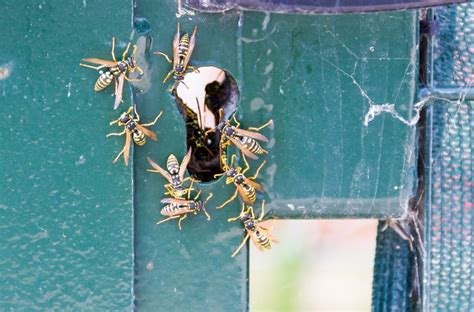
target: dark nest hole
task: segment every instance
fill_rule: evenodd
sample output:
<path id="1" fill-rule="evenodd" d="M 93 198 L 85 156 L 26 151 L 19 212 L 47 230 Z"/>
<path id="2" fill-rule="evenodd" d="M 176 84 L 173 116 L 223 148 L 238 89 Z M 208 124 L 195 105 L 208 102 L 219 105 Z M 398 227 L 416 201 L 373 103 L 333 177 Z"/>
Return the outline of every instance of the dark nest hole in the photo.
<path id="1" fill-rule="evenodd" d="M 223 165 L 221 162 L 220 138 L 221 136 L 219 131 L 213 131 L 219 123 L 228 119 L 236 110 L 240 95 L 236 81 L 229 72 L 214 66 L 203 66 L 198 68 L 198 71 L 189 72 L 173 92 L 179 110 L 185 121 L 187 138 L 187 149 L 192 148 L 192 156 L 188 166 L 188 170 L 191 176 L 202 182 L 207 182 L 215 180 L 215 175 L 223 173 Z M 224 149 L 223 153 L 227 153 Z"/>

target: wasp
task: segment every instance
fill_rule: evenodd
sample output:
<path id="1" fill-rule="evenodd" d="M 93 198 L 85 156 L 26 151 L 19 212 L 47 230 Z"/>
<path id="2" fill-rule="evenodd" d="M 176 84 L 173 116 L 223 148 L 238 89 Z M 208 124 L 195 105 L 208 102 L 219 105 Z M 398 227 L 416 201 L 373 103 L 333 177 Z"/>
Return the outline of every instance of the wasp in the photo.
<path id="1" fill-rule="evenodd" d="M 205 206 L 212 197 L 214 195 L 210 192 L 205 201 L 197 200 L 201 192 L 200 190 L 192 201 L 189 197 L 190 193 L 188 191 L 188 199 L 176 198 L 166 198 L 161 200 L 161 203 L 166 204 L 162 209 L 160 213 L 164 216 L 168 217 L 156 223 L 160 224 L 173 219 L 179 218 L 178 223 L 178 227 L 181 231 L 181 222 L 186 218 L 188 213 L 194 213 L 195 215 L 202 210 L 205 214 L 209 222 L 210 217 L 205 208 Z"/>
<path id="2" fill-rule="evenodd" d="M 121 61 L 117 61 L 114 50 L 115 50 L 115 38 L 112 38 L 112 48 L 111 52 L 113 61 L 96 58 L 85 58 L 81 61 L 99 65 L 101 66 L 93 66 L 86 64 L 80 63 L 81 66 L 97 70 L 99 71 L 100 75 L 95 84 L 94 89 L 95 91 L 99 91 L 103 90 L 111 84 L 113 79 L 115 83 L 115 99 L 114 108 L 115 110 L 122 101 L 124 80 L 130 81 L 140 81 L 140 79 L 133 79 L 128 77 L 128 74 L 134 72 L 136 69 L 142 76 L 143 70 L 137 65 L 136 58 L 137 45 L 133 45 L 133 50 L 131 56 L 127 57 L 131 45 L 129 42 L 122 56 Z"/>
<path id="3" fill-rule="evenodd" d="M 160 173 L 169 183 L 164 185 L 167 190 L 166 195 L 170 195 L 175 198 L 181 198 L 185 195 L 192 190 L 192 185 L 194 181 L 191 177 L 184 178 L 187 166 L 191 158 L 192 149 L 190 148 L 188 152 L 183 159 L 180 165 L 175 155 L 171 154 L 168 156 L 167 163 L 167 171 L 162 168 L 151 159 L 147 157 L 149 164 L 154 168 L 146 171 Z M 189 189 L 184 189 L 183 185 L 185 181 L 189 180 L 191 178 L 191 184 Z"/>
<path id="4" fill-rule="evenodd" d="M 258 128 L 251 127 L 246 130 L 240 129 L 240 124 L 234 114 L 233 118 L 236 124 L 235 126 L 231 125 L 229 120 L 220 123 L 217 128 L 221 131 L 221 146 L 226 147 L 232 142 L 235 146 L 241 150 L 243 154 L 248 157 L 254 159 L 259 159 L 256 155 L 267 154 L 268 152 L 264 149 L 261 146 L 257 140 L 268 142 L 268 138 L 261 134 L 257 132 L 266 127 L 274 123 L 271 119 L 266 123 Z"/>
<path id="5" fill-rule="evenodd" d="M 267 123 L 257 128 L 253 127 L 248 128 L 248 130 L 240 129 L 240 123 L 234 115 L 233 119 L 236 125 L 234 127 L 231 123 L 230 120 L 222 121 L 218 124 L 216 128 L 206 131 L 206 136 L 208 132 L 215 131 L 215 129 L 219 130 L 221 134 L 220 149 L 220 157 L 222 166 L 225 167 L 227 163 L 226 148 L 232 143 L 241 150 L 244 155 L 252 159 L 258 159 L 257 155 L 266 154 L 269 152 L 263 149 L 258 141 L 269 142 L 268 138 L 257 132 L 268 126 L 273 124 L 273 120 L 270 119 Z M 222 120 L 222 109 L 219 110 L 220 119 Z"/>
<path id="6" fill-rule="evenodd" d="M 180 24 L 178 22 L 177 27 L 177 31 L 174 38 L 173 43 L 173 61 L 165 53 L 161 52 L 154 52 L 155 55 L 161 55 L 165 57 L 168 62 L 173 64 L 173 67 L 164 78 L 163 83 L 165 83 L 173 74 L 175 81 L 175 83 L 171 89 L 172 90 L 176 87 L 177 83 L 181 82 L 184 78 L 184 74 L 185 75 L 188 68 L 193 70 L 197 70 L 193 67 L 188 65 L 190 59 L 194 49 L 196 40 L 195 37 L 197 31 L 197 27 L 196 25 L 190 38 L 188 33 L 186 33 L 181 36 L 180 28 Z"/>
<path id="7" fill-rule="evenodd" d="M 231 166 L 228 168 L 226 164 L 226 184 L 233 183 L 236 188 L 235 193 L 227 200 L 222 204 L 216 207 L 216 209 L 221 209 L 237 197 L 239 193 L 245 203 L 251 205 L 255 202 L 256 198 L 256 192 L 264 192 L 263 186 L 252 180 L 255 180 L 259 174 L 260 171 L 266 162 L 264 160 L 257 169 L 254 176 L 248 178 L 244 175 L 250 168 L 245 156 L 243 158 L 246 164 L 246 168 L 242 171 L 241 167 L 234 168 L 233 165 L 235 159 L 235 155 L 232 155 L 231 162 Z M 224 174 L 216 174 L 215 177 L 223 175 Z"/>
<path id="8" fill-rule="evenodd" d="M 155 141 L 157 140 L 156 134 L 150 130 L 144 128 L 154 125 L 161 116 L 163 112 L 161 111 L 154 120 L 153 122 L 145 124 L 139 124 L 140 117 L 136 111 L 134 111 L 135 117 L 132 115 L 133 105 L 116 120 L 110 122 L 110 125 L 118 124 L 118 126 L 123 126 L 124 130 L 119 133 L 109 133 L 106 137 L 115 136 L 120 136 L 125 134 L 125 142 L 124 146 L 122 150 L 116 157 L 113 162 L 114 164 L 119 158 L 123 153 L 125 165 L 128 165 L 131 141 L 133 137 L 134 143 L 140 146 L 144 145 L 146 142 L 146 136 L 150 138 Z"/>
<path id="9" fill-rule="evenodd" d="M 238 220 L 240 220 L 243 224 L 246 234 L 242 242 L 234 252 L 232 255 L 232 257 L 236 256 L 246 243 L 249 238 L 251 238 L 253 243 L 257 249 L 261 251 L 270 250 L 272 243 L 278 243 L 278 239 L 274 238 L 267 226 L 268 221 L 263 221 L 264 215 L 264 209 L 265 201 L 262 201 L 261 211 L 258 219 L 254 216 L 253 206 L 246 206 L 243 202 L 242 209 L 240 215 L 234 218 L 229 218 L 227 222 L 232 222 Z"/>

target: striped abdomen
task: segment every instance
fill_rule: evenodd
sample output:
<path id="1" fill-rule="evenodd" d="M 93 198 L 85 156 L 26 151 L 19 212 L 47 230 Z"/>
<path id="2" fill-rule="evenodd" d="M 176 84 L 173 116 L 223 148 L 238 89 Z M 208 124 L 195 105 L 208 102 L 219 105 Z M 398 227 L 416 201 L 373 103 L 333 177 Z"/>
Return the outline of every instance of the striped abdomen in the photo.
<path id="1" fill-rule="evenodd" d="M 243 186 L 248 198 L 252 203 L 255 202 L 256 198 L 256 190 L 252 187 L 247 184 L 244 184 Z"/>
<path id="2" fill-rule="evenodd" d="M 181 215 L 187 213 L 192 212 L 192 210 L 189 206 L 174 204 L 168 204 L 164 207 L 163 207 L 160 213 L 165 216 L 172 216 Z"/>
<path id="3" fill-rule="evenodd" d="M 145 133 L 143 133 L 137 129 L 134 129 L 133 132 L 133 139 L 135 143 L 136 144 L 140 146 L 144 145 L 146 142 L 146 138 L 144 134 Z"/>
<path id="4" fill-rule="evenodd" d="M 189 50 L 189 36 L 188 34 L 184 34 L 181 38 L 178 47 L 178 55 L 180 59 L 180 60 L 184 60 L 185 56 L 186 57 Z"/>
<path id="5" fill-rule="evenodd" d="M 173 175 L 178 174 L 180 166 L 178 161 L 175 155 L 171 154 L 170 154 L 167 160 L 167 170 Z"/>
<path id="6" fill-rule="evenodd" d="M 254 234 L 257 241 L 259 245 L 265 249 L 271 249 L 271 242 L 269 238 L 264 234 L 261 232 L 257 230 Z"/>
<path id="7" fill-rule="evenodd" d="M 244 182 L 240 183 L 236 183 L 236 186 L 242 188 L 242 189 L 247 196 L 248 200 L 253 203 L 256 199 L 256 190 L 251 186 L 244 181 Z M 235 178 L 235 179 L 239 179 L 237 175 Z"/>
<path id="8" fill-rule="evenodd" d="M 239 136 L 240 142 L 251 152 L 255 154 L 265 154 L 268 152 L 267 151 L 263 149 L 260 145 L 255 139 L 245 136 Z"/>
<path id="9" fill-rule="evenodd" d="M 111 84 L 114 77 L 110 70 L 107 70 L 101 74 L 97 80 L 95 84 L 94 89 L 96 91 L 100 91 L 104 89 Z"/>

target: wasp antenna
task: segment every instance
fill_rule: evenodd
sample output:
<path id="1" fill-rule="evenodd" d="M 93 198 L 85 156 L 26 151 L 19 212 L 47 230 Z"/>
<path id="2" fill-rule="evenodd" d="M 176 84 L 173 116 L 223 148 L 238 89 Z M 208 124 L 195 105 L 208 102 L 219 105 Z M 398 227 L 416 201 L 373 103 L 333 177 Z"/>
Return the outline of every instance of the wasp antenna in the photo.
<path id="1" fill-rule="evenodd" d="M 223 173 L 219 173 L 221 174 L 214 174 L 214 178 L 217 178 L 225 174 Z"/>
<path id="2" fill-rule="evenodd" d="M 234 153 L 231 157 L 231 162 L 230 167 L 233 167 L 234 165 L 234 163 L 236 156 Z"/>

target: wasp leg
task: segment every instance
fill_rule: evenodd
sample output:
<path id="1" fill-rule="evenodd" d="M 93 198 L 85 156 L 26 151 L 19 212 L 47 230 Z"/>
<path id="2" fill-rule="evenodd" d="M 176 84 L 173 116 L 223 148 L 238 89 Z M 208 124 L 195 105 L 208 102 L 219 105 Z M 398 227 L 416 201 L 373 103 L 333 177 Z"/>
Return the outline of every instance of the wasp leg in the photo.
<path id="1" fill-rule="evenodd" d="M 273 120 L 271 118 L 268 122 L 261 126 L 257 128 L 258 127 L 252 127 L 248 128 L 248 130 L 255 131 L 259 131 L 268 126 L 272 124 L 273 124 Z"/>
<path id="2" fill-rule="evenodd" d="M 121 136 L 125 134 L 126 130 L 123 131 L 119 133 L 110 133 L 106 135 L 106 137 L 115 136 Z"/>
<path id="3" fill-rule="evenodd" d="M 259 167 L 257 169 L 254 175 L 255 176 L 248 178 L 251 180 L 253 180 L 257 178 L 260 172 L 260 171 L 263 167 L 265 165 L 266 161 L 263 161 Z"/>
<path id="4" fill-rule="evenodd" d="M 154 125 L 158 120 L 161 116 L 163 112 L 164 111 L 161 111 L 154 120 L 155 121 L 146 124 L 142 124 L 142 126 L 148 127 Z M 138 117 L 138 114 L 137 115 Z"/>
<path id="5" fill-rule="evenodd" d="M 192 186 L 193 188 L 194 179 L 191 178 L 191 177 L 187 177 L 189 178 L 183 179 L 183 182 L 189 179 L 191 179 L 191 183 L 189 188 L 185 190 L 187 191 L 184 191 L 188 194 L 190 194 L 193 189 Z"/>
<path id="6" fill-rule="evenodd" d="M 170 70 L 166 76 L 165 77 L 163 81 L 163 83 L 167 83 L 166 82 L 174 72 L 174 70 Z"/>
<path id="7" fill-rule="evenodd" d="M 237 220 L 241 218 L 240 217 L 244 214 L 245 210 L 245 205 L 246 204 L 242 203 L 242 209 L 240 213 L 237 217 L 232 218 L 228 218 L 227 220 L 228 222 L 232 222 Z"/>
<path id="8" fill-rule="evenodd" d="M 192 180 L 191 184 L 192 183 L 194 183 L 194 179 L 192 177 L 188 177 L 182 180 L 183 184 L 185 181 Z"/>
<path id="9" fill-rule="evenodd" d="M 246 167 L 242 172 L 242 174 L 245 174 L 250 168 L 249 164 L 245 155 L 243 154 L 242 154 L 244 162 L 246 166 Z"/>
<path id="10" fill-rule="evenodd" d="M 113 161 L 113 163 L 116 163 L 118 160 L 122 155 L 124 153 L 125 149 L 122 149 L 121 151 L 116 157 Z"/>
<path id="11" fill-rule="evenodd" d="M 80 63 L 79 65 L 83 67 L 89 68 L 97 70 L 99 70 L 107 66 L 104 65 L 98 66 L 93 66 L 86 64 Z"/>
<path id="12" fill-rule="evenodd" d="M 180 217 L 180 215 L 175 215 L 177 216 L 171 216 L 167 218 L 157 222 L 156 224 L 160 224 L 166 222 L 170 220 L 175 219 Z"/>
<path id="13" fill-rule="evenodd" d="M 172 188 L 170 184 L 165 184 L 164 186 L 166 189 L 168 191 L 163 194 L 165 195 L 172 195 L 174 193 Z M 157 172 L 156 170 L 155 172 Z"/>
<path id="14" fill-rule="evenodd" d="M 111 54 L 114 61 L 117 62 L 114 50 L 115 50 L 115 37 L 112 37 L 112 47 Z"/>
<path id="15" fill-rule="evenodd" d="M 199 73 L 200 73 L 199 69 L 193 66 L 188 66 L 190 65 L 186 66 L 190 69 L 192 69 L 194 72 Z"/>
<path id="16" fill-rule="evenodd" d="M 238 189 L 236 189 L 233 195 L 227 200 L 222 204 L 216 207 L 216 209 L 220 209 L 227 205 L 228 204 L 236 198 L 238 193 Z"/>
<path id="17" fill-rule="evenodd" d="M 236 123 L 235 127 L 239 128 L 240 127 L 240 123 L 237 119 L 234 113 L 233 118 L 234 122 Z"/>
<path id="18" fill-rule="evenodd" d="M 127 54 L 130 48 L 131 44 L 130 42 L 129 42 L 125 50 L 122 55 L 122 61 L 124 61 Z"/>
<path id="19" fill-rule="evenodd" d="M 250 234 L 247 234 L 240 245 L 239 246 L 234 252 L 231 257 L 235 257 L 238 253 L 243 247 L 246 243 L 250 236 Z"/>
<path id="20" fill-rule="evenodd" d="M 236 221 L 240 219 L 240 214 L 239 216 L 232 218 L 228 218 L 227 220 L 228 222 L 232 222 Z"/>
<path id="21" fill-rule="evenodd" d="M 185 214 L 180 218 L 179 218 L 178 222 L 178 226 L 179 230 L 182 230 L 181 224 L 182 220 L 185 220 L 183 219 L 187 218 L 187 214 Z"/>
<path id="22" fill-rule="evenodd" d="M 214 128 L 212 129 L 207 130 L 204 132 L 204 136 L 207 136 L 209 133 L 214 132 L 217 130 Z"/>
<path id="23" fill-rule="evenodd" d="M 203 190 L 199 190 L 199 191 L 195 197 L 194 200 L 196 201 L 199 197 L 202 191 Z M 188 200 L 190 196 L 190 193 L 188 193 Z"/>
<path id="24" fill-rule="evenodd" d="M 264 217 L 264 212 L 265 200 L 263 200 L 262 203 L 260 215 L 258 219 L 258 221 L 262 221 Z M 252 216 L 253 214 L 253 208 L 252 210 Z"/>
<path id="25" fill-rule="evenodd" d="M 153 52 L 153 54 L 158 55 L 164 56 L 169 63 L 173 63 L 173 62 L 168 56 L 168 55 L 162 52 L 158 51 L 159 52 Z"/>

